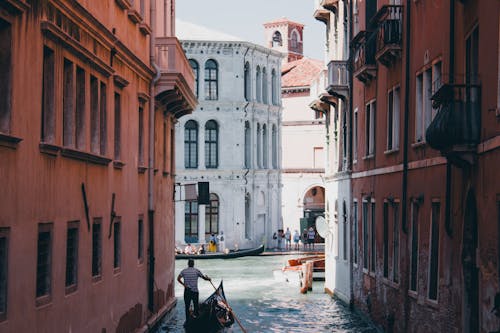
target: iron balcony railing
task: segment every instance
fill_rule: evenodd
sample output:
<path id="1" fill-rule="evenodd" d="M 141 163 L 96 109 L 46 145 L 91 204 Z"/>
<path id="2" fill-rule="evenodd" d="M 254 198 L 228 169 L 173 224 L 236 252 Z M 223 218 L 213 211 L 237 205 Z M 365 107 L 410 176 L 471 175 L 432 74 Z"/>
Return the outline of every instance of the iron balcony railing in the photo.
<path id="1" fill-rule="evenodd" d="M 402 44 L 402 28 L 403 6 L 397 5 L 386 5 L 379 10 L 374 18 L 378 22 L 377 39 L 377 44 L 376 57 L 383 65 L 388 66 L 398 57 L 400 56 Z"/>
<path id="2" fill-rule="evenodd" d="M 364 83 L 374 78 L 376 73 L 376 62 L 375 58 L 376 46 L 376 33 L 367 31 L 362 31 L 353 39 L 354 53 L 354 59 L 353 63 L 354 71 L 354 76 Z"/>

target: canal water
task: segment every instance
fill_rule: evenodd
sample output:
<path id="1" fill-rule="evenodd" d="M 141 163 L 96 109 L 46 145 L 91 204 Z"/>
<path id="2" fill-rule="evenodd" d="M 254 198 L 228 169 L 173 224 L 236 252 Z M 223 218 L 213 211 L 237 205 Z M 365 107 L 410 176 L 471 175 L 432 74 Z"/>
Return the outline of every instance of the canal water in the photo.
<path id="1" fill-rule="evenodd" d="M 205 274 L 212 278 L 212 282 L 217 286 L 222 278 L 227 301 L 248 333 L 296 333 L 347 332 L 376 332 L 372 326 L 342 304 L 324 293 L 323 282 L 318 281 L 313 283 L 313 291 L 306 294 L 300 294 L 298 286 L 274 279 L 273 270 L 280 269 L 290 256 L 263 256 L 229 259 L 195 260 L 195 266 Z M 175 294 L 178 302 L 173 314 L 165 317 L 154 333 L 172 332 L 177 333 L 184 332 L 183 325 L 185 318 L 182 286 L 176 282 Z M 209 281 L 199 279 L 200 303 L 214 291 Z M 187 260 L 176 260 L 176 278 L 180 271 L 187 266 Z M 242 332 L 236 321 L 229 332 Z"/>

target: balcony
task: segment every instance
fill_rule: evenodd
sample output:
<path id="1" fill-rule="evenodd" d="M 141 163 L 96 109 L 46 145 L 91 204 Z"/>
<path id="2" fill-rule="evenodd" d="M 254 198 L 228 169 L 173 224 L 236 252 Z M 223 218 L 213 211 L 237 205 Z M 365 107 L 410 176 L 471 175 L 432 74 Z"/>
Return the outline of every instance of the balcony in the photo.
<path id="1" fill-rule="evenodd" d="M 433 148 L 440 151 L 451 161 L 461 165 L 465 162 L 472 164 L 477 153 L 477 146 L 480 141 L 481 119 L 481 108 L 480 104 L 481 98 L 481 92 L 480 85 L 467 82 L 466 84 L 444 84 L 431 97 L 433 108 L 439 108 L 438 112 L 426 130 L 426 142 Z"/>
<path id="2" fill-rule="evenodd" d="M 401 57 L 402 45 L 402 28 L 403 6 L 397 5 L 386 5 L 379 10 L 373 19 L 378 24 L 377 40 L 376 60 L 385 66 L 390 67 L 397 59 Z"/>
<path id="3" fill-rule="evenodd" d="M 349 92 L 349 73 L 347 61 L 341 60 L 331 60 L 328 65 L 328 85 L 326 89 L 330 95 L 343 99 L 347 99 Z"/>
<path id="4" fill-rule="evenodd" d="M 330 19 L 330 12 L 321 5 L 321 0 L 316 0 L 315 3 L 315 7 L 314 18 L 326 24 L 327 24 Z"/>
<path id="5" fill-rule="evenodd" d="M 331 11 L 335 11 L 337 10 L 338 2 L 340 0 L 322 0 L 320 4 L 326 9 Z"/>
<path id="6" fill-rule="evenodd" d="M 196 107 L 197 101 L 193 92 L 194 84 L 194 75 L 190 65 L 177 38 L 173 37 L 160 37 L 155 40 L 156 61 L 159 68 L 160 77 L 156 85 L 156 100 L 166 107 L 165 112 L 171 113 L 177 118 L 189 113 Z"/>
<path id="7" fill-rule="evenodd" d="M 361 31 L 353 38 L 352 43 L 354 50 L 354 76 L 359 80 L 365 84 L 369 83 L 373 79 L 375 78 L 377 69 L 375 57 L 376 45 L 376 33 L 367 31 Z"/>

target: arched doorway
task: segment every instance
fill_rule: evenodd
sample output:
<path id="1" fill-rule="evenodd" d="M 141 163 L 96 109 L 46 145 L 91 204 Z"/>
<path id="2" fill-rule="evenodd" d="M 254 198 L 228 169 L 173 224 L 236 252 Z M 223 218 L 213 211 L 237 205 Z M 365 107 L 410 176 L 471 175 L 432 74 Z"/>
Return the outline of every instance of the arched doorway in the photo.
<path id="1" fill-rule="evenodd" d="M 463 285 L 463 307 L 464 333 L 479 332 L 479 308 L 478 293 L 479 287 L 477 263 L 476 262 L 476 252 L 478 244 L 477 237 L 477 209 L 475 196 L 471 188 L 467 195 L 464 217 L 463 234 L 462 255 Z"/>
<path id="2" fill-rule="evenodd" d="M 325 216 L 325 191 L 324 187 L 318 186 L 314 186 L 307 191 L 304 196 L 303 203 L 303 218 L 301 218 L 300 224 L 301 230 L 307 229 L 312 226 L 315 230 L 315 221 L 318 216 Z M 316 242 L 324 242 L 324 239 L 319 236 L 316 231 Z"/>

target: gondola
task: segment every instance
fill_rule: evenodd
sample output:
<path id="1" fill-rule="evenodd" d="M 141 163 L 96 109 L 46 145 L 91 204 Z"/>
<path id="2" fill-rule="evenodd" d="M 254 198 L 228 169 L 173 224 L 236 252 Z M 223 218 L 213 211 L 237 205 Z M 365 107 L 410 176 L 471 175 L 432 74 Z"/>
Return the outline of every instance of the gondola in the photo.
<path id="1" fill-rule="evenodd" d="M 219 332 L 225 328 L 231 327 L 235 320 L 232 310 L 228 306 L 224 292 L 222 281 L 219 286 L 212 295 L 199 305 L 199 314 L 196 318 L 191 317 L 185 322 L 184 326 L 186 333 L 212 333 Z"/>
<path id="2" fill-rule="evenodd" d="M 223 253 L 215 252 L 217 253 L 194 254 L 183 254 L 185 253 L 176 254 L 176 259 L 225 259 L 242 257 L 247 256 L 253 256 L 261 254 L 264 250 L 264 245 L 258 246 L 260 247 L 249 249 L 244 249 L 235 251 L 231 251 L 227 253 Z"/>

